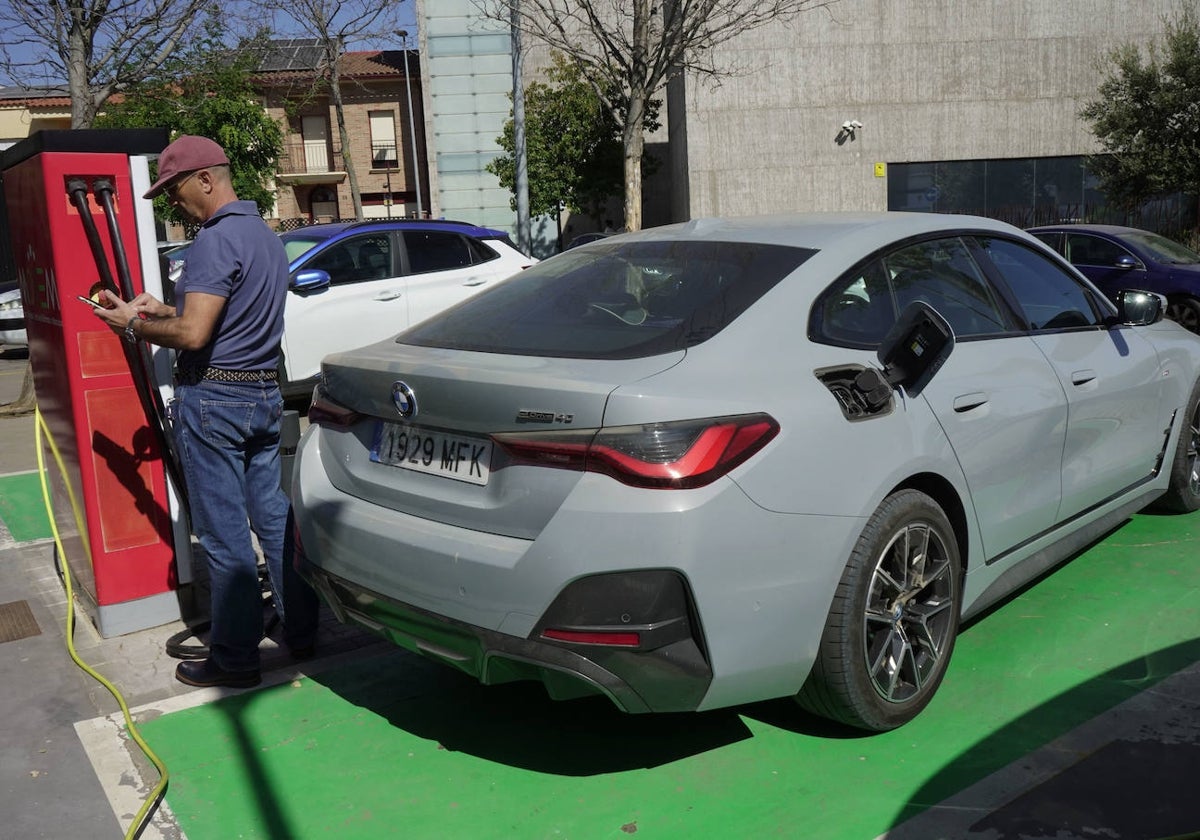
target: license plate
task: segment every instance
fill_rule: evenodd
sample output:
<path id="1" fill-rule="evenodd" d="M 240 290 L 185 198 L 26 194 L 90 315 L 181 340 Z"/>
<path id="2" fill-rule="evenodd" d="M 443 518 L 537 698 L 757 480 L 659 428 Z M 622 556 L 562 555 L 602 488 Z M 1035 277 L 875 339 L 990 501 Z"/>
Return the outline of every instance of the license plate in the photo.
<path id="1" fill-rule="evenodd" d="M 491 439 L 457 436 L 419 428 L 388 423 L 379 423 L 370 456 L 372 461 L 415 471 L 486 486 L 489 480 L 492 445 Z"/>

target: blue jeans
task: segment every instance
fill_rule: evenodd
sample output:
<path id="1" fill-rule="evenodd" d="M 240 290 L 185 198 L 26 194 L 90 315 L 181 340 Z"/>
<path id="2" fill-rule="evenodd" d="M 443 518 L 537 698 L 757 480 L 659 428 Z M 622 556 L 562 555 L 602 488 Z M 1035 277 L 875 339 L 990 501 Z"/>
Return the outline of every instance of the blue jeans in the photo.
<path id="1" fill-rule="evenodd" d="M 263 604 L 251 529 L 257 537 L 265 560 L 276 609 L 284 624 L 284 642 L 294 649 L 312 646 L 317 624 L 317 595 L 295 571 L 292 562 L 292 532 L 289 500 L 280 486 L 280 431 L 283 403 L 275 382 L 223 382 L 202 380 L 196 384 L 177 386 L 171 412 L 175 439 L 183 466 L 193 530 L 207 557 L 211 590 L 210 656 L 220 668 L 235 671 L 259 668 L 258 646 L 263 636 Z"/>

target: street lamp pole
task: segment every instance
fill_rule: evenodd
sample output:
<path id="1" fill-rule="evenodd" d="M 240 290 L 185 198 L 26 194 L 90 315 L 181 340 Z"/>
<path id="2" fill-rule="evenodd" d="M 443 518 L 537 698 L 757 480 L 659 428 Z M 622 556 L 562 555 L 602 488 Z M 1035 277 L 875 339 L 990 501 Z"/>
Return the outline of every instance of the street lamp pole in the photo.
<path id="1" fill-rule="evenodd" d="M 398 30 L 394 33 L 402 39 L 404 51 L 404 59 L 405 81 L 413 165 L 413 174 L 415 182 L 418 217 L 423 218 L 423 206 L 419 159 L 412 98 L 411 78 L 409 68 L 407 40 L 408 36 L 407 30 Z"/>

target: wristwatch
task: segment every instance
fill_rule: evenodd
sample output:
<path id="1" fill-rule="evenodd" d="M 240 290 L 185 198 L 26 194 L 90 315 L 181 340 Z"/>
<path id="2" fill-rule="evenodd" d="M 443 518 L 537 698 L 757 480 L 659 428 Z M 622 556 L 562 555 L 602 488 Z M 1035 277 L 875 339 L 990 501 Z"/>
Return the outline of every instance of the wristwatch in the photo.
<path id="1" fill-rule="evenodd" d="M 136 344 L 139 339 L 134 329 L 134 324 L 140 320 L 140 316 L 136 315 L 130 319 L 124 330 L 124 336 L 125 340 L 132 344 Z"/>

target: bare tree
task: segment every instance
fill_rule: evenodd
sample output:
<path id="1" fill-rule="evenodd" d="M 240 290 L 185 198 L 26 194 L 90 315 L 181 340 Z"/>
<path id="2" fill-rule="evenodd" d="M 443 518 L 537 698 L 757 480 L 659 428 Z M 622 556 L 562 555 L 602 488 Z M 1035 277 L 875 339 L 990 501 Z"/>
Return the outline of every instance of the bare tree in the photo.
<path id="1" fill-rule="evenodd" d="M 644 151 L 644 125 L 648 102 L 668 81 L 685 72 L 715 78 L 728 72 L 715 61 L 714 48 L 746 32 L 772 22 L 792 20 L 802 12 L 831 5 L 835 0 L 477 0 L 485 17 L 506 23 L 515 19 L 520 30 L 582 64 L 597 94 L 622 125 L 625 228 L 638 231 L 642 223 L 642 159 Z"/>
<path id="2" fill-rule="evenodd" d="M 217 0 L 7 0 L 0 4 L 0 28 L 7 34 L 0 58 L 0 69 L 17 82 L 66 83 L 72 106 L 72 128 L 89 128 L 108 97 L 130 84 L 147 79 L 165 63 L 201 12 L 216 4 Z"/>
<path id="3" fill-rule="evenodd" d="M 362 199 L 345 119 L 339 61 L 349 43 L 380 40 L 394 35 L 396 15 L 404 0 L 265 0 L 265 5 L 285 15 L 309 36 L 315 39 L 323 55 L 319 69 L 334 107 L 344 164 L 349 182 L 356 219 L 363 219 Z"/>

